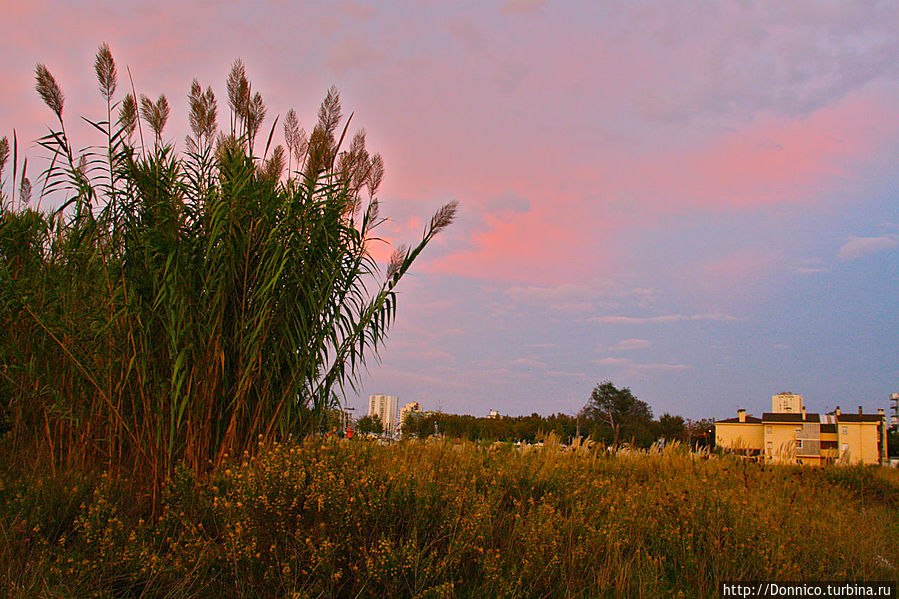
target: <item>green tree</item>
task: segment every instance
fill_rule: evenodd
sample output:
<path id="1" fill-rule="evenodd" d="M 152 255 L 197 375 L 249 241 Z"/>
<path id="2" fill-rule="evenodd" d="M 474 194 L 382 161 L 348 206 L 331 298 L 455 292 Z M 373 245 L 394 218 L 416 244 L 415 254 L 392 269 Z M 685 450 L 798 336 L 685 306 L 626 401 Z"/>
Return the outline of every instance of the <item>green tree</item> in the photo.
<path id="1" fill-rule="evenodd" d="M 685 441 L 687 435 L 685 422 L 682 416 L 675 415 L 673 416 L 665 412 L 659 419 L 657 425 L 657 437 L 665 439 L 669 441 Z"/>
<path id="2" fill-rule="evenodd" d="M 356 423 L 357 431 L 362 434 L 380 434 L 384 432 L 383 424 L 378 414 L 372 414 L 374 415 L 369 415 L 359 418 Z"/>
<path id="3" fill-rule="evenodd" d="M 420 425 L 423 418 L 423 413 L 420 411 L 409 411 L 404 414 L 403 420 L 400 425 L 401 434 L 405 437 L 414 436 L 419 436 Z"/>
<path id="4" fill-rule="evenodd" d="M 619 390 L 608 380 L 596 385 L 580 415 L 593 422 L 593 435 L 616 446 L 623 440 L 632 440 L 641 445 L 648 445 L 652 440 L 652 412 L 648 404 L 636 398 L 627 386 Z"/>
<path id="5" fill-rule="evenodd" d="M 891 459 L 895 458 L 899 458 L 899 428 L 893 427 L 887 431 L 887 441 L 888 455 Z"/>

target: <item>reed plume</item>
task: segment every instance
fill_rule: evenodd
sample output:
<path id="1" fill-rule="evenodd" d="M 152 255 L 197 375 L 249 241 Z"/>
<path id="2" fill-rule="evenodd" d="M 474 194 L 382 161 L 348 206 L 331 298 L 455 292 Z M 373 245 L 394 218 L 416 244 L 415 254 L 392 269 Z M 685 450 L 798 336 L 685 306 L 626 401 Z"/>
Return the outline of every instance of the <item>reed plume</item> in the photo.
<path id="1" fill-rule="evenodd" d="M 155 133 L 157 144 L 160 142 L 162 133 L 170 114 L 170 109 L 165 95 L 160 95 L 155 104 L 146 95 L 141 95 L 141 115 L 145 121 Z"/>
<path id="2" fill-rule="evenodd" d="M 122 102 L 119 111 L 119 123 L 126 135 L 131 136 L 137 125 L 138 113 L 137 104 L 133 95 L 129 93 L 125 97 Z"/>
<path id="3" fill-rule="evenodd" d="M 36 89 L 39 94 L 47 106 L 52 110 L 59 120 L 61 120 L 64 104 L 64 96 L 55 79 L 44 64 L 39 63 L 36 67 L 35 71 L 36 79 Z"/>
<path id="4" fill-rule="evenodd" d="M 110 48 L 108 44 L 104 42 L 101 46 L 95 60 L 95 72 L 98 80 L 100 93 L 108 102 L 110 102 L 116 90 L 117 84 L 117 75 L 115 63 Z"/>
<path id="5" fill-rule="evenodd" d="M 9 143 L 7 137 L 3 136 L 0 140 L 0 212 L 3 208 L 2 202 L 4 199 L 3 190 L 4 180 L 3 178 L 5 167 L 9 157 Z"/>

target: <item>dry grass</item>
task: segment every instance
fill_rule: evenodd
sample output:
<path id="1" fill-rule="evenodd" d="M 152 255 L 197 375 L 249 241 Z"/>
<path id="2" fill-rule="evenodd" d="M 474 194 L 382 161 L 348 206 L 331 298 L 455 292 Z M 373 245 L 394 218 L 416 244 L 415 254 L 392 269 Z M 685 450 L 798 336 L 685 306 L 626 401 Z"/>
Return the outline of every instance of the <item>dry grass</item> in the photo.
<path id="1" fill-rule="evenodd" d="M 721 458 L 701 459 L 677 448 L 654 454 L 640 452 L 614 456 L 585 447 L 564 453 L 551 440 L 541 449 L 522 453 L 507 446 L 480 447 L 469 443 L 413 441 L 385 447 L 372 442 L 308 442 L 263 449 L 257 458 L 232 461 L 203 482 L 184 469 L 167 488 L 162 517 L 148 522 L 129 495 L 109 477 L 82 484 L 75 476 L 27 479 L 6 473 L 1 493 L 5 552 L 0 571 L 12 596 L 242 597 L 247 596 L 348 597 L 714 597 L 721 579 L 831 580 L 852 579 L 897 579 L 899 472 L 873 468 L 822 469 L 760 466 Z"/>

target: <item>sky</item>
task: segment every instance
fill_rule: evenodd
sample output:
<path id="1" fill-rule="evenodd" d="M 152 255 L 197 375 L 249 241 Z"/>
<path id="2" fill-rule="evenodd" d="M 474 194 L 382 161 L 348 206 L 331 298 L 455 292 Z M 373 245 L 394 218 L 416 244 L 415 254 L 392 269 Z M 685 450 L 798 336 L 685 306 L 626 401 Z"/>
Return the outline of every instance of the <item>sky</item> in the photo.
<path id="1" fill-rule="evenodd" d="M 224 82 L 233 60 L 242 58 L 254 89 L 263 93 L 271 118 L 295 107 L 302 126 L 311 131 L 318 106 L 331 84 L 339 89 L 344 108 L 386 162 L 381 192 L 384 244 L 415 243 L 431 213 L 449 200 L 459 201 L 458 219 L 429 246 L 399 287 L 397 319 L 378 362 L 373 361 L 346 402 L 364 415 L 368 394 L 385 393 L 432 410 L 479 415 L 576 413 L 601 380 L 628 387 L 654 411 L 692 418 L 726 418 L 742 407 L 755 414 L 770 410 L 771 395 L 788 390 L 802 394 L 810 411 L 887 408 L 889 394 L 899 390 L 899 4 L 895 2 L 594 1 L 512 0 L 465 2 L 186 2 L 104 1 L 64 2 L 0 0 L 0 76 L 4 82 L 0 135 L 16 134 L 33 165 L 42 155 L 34 142 L 53 119 L 34 91 L 34 65 L 45 63 L 62 87 L 76 145 L 98 143 L 77 116 L 99 117 L 105 109 L 93 76 L 93 58 L 101 42 L 109 42 L 123 81 L 152 98 L 164 92 L 173 107 L 167 137 L 182 149 L 191 79 L 216 90 L 221 112 L 226 107 Z"/>

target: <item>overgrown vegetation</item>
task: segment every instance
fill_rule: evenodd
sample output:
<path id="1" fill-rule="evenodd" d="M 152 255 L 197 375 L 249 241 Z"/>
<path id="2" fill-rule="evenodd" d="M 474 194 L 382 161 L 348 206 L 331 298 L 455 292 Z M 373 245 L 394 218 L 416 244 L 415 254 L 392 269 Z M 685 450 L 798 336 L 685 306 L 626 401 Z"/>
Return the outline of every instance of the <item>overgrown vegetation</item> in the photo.
<path id="1" fill-rule="evenodd" d="M 520 452 L 509 445 L 484 446 L 454 441 L 409 441 L 387 446 L 360 439 L 276 445 L 254 456 L 228 462 L 206 480 L 181 469 L 166 489 L 160 518 L 152 520 L 136 509 L 126 490 L 106 476 L 86 481 L 71 477 L 4 473 L 0 478 L 1 574 L 12 597 L 472 597 L 717 597 L 719 580 L 898 580 L 899 524 L 895 516 L 899 474 L 892 469 L 768 467 L 727 458 L 702 459 L 677 445 L 658 452 L 611 453 L 581 445 L 563 453 L 552 435 L 543 448 Z"/>
<path id="2" fill-rule="evenodd" d="M 370 251 L 382 218 L 376 193 L 384 172 L 383 160 L 366 149 L 364 131 L 348 138 L 337 90 L 328 91 L 308 139 L 291 109 L 283 123 L 287 148 L 271 146 L 278 118 L 267 131 L 262 129 L 267 110 L 259 92 L 253 90 L 241 61 L 235 62 L 227 82 L 229 125 L 219 128 L 216 96 L 194 80 L 189 95 L 191 133 L 181 154 L 163 136 L 171 108 L 164 94 L 156 100 L 131 92 L 120 98 L 116 65 L 107 45 L 102 45 L 95 63 L 104 116 L 88 121 L 100 135 L 101 144 L 78 151 L 67 133 L 62 90 L 44 64 L 36 67 L 37 91 L 55 116 L 55 125 L 38 142 L 52 162 L 39 181 L 41 194 L 64 201 L 53 214 L 33 208 L 32 186 L 13 135 L 12 181 L 0 188 L 0 393 L 3 427 L 10 430 L 12 455 L 21 459 L 46 458 L 51 467 L 104 467 L 157 487 L 181 463 L 198 473 L 257 446 L 314 430 L 327 408 L 335 404 L 385 338 L 396 311 L 395 286 L 425 246 L 454 219 L 455 202 L 435 213 L 417 246 L 397 248 L 383 277 Z M 9 141 L 0 139 L 0 181 L 9 160 Z"/>

